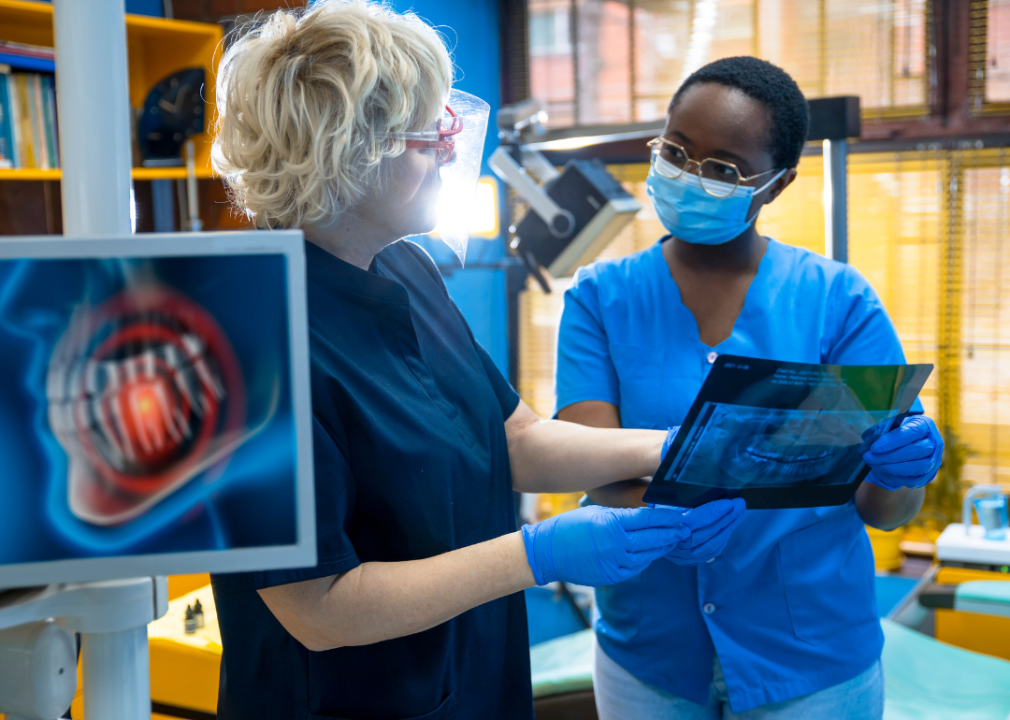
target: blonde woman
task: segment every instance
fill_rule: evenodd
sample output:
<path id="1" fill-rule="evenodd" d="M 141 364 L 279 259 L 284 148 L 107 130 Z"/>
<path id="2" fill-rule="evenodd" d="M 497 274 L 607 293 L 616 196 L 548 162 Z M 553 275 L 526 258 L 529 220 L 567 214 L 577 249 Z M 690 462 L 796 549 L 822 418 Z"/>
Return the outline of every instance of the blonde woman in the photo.
<path id="1" fill-rule="evenodd" d="M 742 515 L 742 502 L 719 501 L 685 514 L 672 508 L 582 509 L 516 531 L 511 492 L 569 492 L 652 473 L 659 463 L 667 432 L 651 430 L 604 430 L 539 419 L 519 398 L 472 336 L 426 253 L 402 237 L 432 230 L 440 166 L 454 157 L 440 130 L 452 76 L 450 59 L 440 37 L 419 19 L 364 2 L 316 2 L 309 12 L 279 11 L 228 48 L 219 70 L 215 166 L 228 182 L 236 204 L 260 228 L 302 228 L 306 235 L 319 564 L 311 568 L 214 577 L 214 588 L 224 648 L 219 709 L 220 718 L 528 718 L 533 717 L 523 588 L 558 580 L 605 586 L 632 576 L 671 551 L 681 557 L 718 552 Z"/>

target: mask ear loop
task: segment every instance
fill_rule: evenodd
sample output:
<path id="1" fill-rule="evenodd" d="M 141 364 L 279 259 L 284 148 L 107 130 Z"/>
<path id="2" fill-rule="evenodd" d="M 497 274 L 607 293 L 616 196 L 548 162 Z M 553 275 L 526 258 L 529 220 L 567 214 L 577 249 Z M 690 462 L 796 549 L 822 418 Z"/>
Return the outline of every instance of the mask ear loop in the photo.
<path id="1" fill-rule="evenodd" d="M 752 199 L 765 190 L 778 180 L 789 168 L 784 168 L 761 187 L 755 190 L 751 197 Z M 757 216 L 760 212 L 761 207 L 759 206 L 752 217 L 745 222 L 747 226 L 754 222 Z"/>

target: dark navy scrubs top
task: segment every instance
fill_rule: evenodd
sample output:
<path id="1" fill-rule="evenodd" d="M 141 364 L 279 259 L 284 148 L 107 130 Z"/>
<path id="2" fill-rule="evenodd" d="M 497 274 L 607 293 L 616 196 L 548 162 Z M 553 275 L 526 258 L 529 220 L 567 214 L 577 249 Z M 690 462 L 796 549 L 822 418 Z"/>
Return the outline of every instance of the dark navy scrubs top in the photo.
<path id="1" fill-rule="evenodd" d="M 330 718 L 360 719 L 533 718 L 525 606 L 522 592 L 489 602 L 425 632 L 366 646 L 311 653 L 283 629 L 255 590 L 347 572 L 364 562 L 408 561 L 431 557 L 516 531 L 504 421 L 518 405 L 518 396 L 472 336 L 463 317 L 448 296 L 436 267 L 421 248 L 404 240 L 379 252 L 369 272 L 353 266 L 307 243 L 308 289 L 318 551 L 318 565 L 314 568 L 214 576 L 213 581 L 223 645 L 219 715 L 222 720 Z"/>

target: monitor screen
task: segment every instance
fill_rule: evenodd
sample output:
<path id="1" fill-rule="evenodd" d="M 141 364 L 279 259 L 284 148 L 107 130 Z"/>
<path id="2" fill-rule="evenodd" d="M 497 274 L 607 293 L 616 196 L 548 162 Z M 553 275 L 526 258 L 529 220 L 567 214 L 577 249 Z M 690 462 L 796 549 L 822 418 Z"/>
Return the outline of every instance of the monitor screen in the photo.
<path id="1" fill-rule="evenodd" d="M 118 239 L 18 239 L 0 242 L 0 432 L 4 472 L 0 488 L 0 587 L 178 573 L 222 572 L 315 564 L 303 246 L 300 232 L 163 235 Z"/>

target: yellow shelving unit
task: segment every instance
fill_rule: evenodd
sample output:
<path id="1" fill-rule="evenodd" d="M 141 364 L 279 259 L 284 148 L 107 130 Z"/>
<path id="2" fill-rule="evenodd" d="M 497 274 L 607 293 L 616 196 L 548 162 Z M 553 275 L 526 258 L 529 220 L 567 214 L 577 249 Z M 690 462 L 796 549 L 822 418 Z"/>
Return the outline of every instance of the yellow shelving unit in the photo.
<path id="1" fill-rule="evenodd" d="M 162 78 L 176 71 L 193 67 L 203 67 L 207 80 L 203 92 L 206 103 L 206 127 L 210 129 L 215 99 L 214 62 L 221 46 L 223 31 L 218 25 L 131 15 L 126 15 L 129 76 L 129 99 L 132 107 L 140 109 L 148 92 Z M 22 0 L 0 0 L 0 40 L 25 43 L 50 47 L 54 46 L 53 9 L 49 3 L 26 2 Z M 18 169 L 2 169 L 0 173 L 0 180 L 60 180 L 60 170 Z M 204 178 L 214 177 L 209 163 L 211 140 L 209 131 L 193 137 L 197 152 L 197 177 Z M 133 168 L 134 180 L 171 179 L 185 178 L 184 167 L 164 168 Z"/>
<path id="2" fill-rule="evenodd" d="M 60 169 L 0 169 L 0 181 L 5 180 L 60 180 L 63 175 Z M 131 172 L 133 180 L 178 179 L 186 179 L 186 167 L 157 167 L 153 168 L 141 167 L 134 167 Z M 213 178 L 214 174 L 210 167 L 202 166 L 196 168 L 195 174 L 198 179 Z"/>

